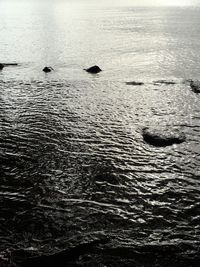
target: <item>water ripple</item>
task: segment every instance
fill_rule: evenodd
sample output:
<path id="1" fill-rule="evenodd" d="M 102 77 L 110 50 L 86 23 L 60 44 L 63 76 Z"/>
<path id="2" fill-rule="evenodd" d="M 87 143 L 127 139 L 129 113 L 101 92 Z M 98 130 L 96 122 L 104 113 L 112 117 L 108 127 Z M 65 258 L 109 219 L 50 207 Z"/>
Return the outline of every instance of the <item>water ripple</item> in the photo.
<path id="1" fill-rule="evenodd" d="M 129 243 L 137 247 L 137 251 L 142 250 L 150 251 L 165 246 L 178 249 L 180 243 L 184 243 L 194 251 L 198 251 L 200 236 L 199 218 L 200 202 L 199 179 L 199 132 L 200 122 L 198 114 L 199 110 L 199 99 L 182 83 L 166 86 L 161 84 L 156 90 L 153 84 L 130 87 L 123 83 L 102 81 L 95 81 L 91 83 L 86 81 L 32 81 L 28 82 L 18 81 L 0 81 L 1 94 L 0 101 L 0 160 L 1 188 L 0 192 L 1 214 L 0 247 L 3 251 L 11 242 L 13 248 L 26 248 L 27 244 L 43 252 L 56 248 L 61 251 L 70 237 L 103 231 L 105 235 L 111 236 L 113 241 L 109 248 L 104 248 L 110 253 L 118 248 L 128 249 Z M 143 126 L 153 126 L 160 129 L 164 127 L 180 129 L 188 138 L 185 143 L 164 148 L 156 148 L 145 143 L 141 135 Z"/>

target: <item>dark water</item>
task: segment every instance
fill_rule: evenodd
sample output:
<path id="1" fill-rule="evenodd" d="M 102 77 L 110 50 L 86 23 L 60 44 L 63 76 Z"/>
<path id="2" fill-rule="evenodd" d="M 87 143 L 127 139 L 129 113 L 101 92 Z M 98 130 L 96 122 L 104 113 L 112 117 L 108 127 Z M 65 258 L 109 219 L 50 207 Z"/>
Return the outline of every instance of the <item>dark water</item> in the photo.
<path id="1" fill-rule="evenodd" d="M 47 253 L 59 251 L 68 247 L 70 243 L 75 244 L 89 239 L 109 237 L 108 248 L 130 248 L 161 247 L 171 247 L 181 253 L 198 255 L 200 232 L 199 224 L 200 220 L 199 211 L 200 204 L 199 181 L 199 96 L 193 93 L 188 86 L 181 84 L 170 86 L 163 85 L 159 86 L 151 85 L 134 87 L 121 83 L 96 80 L 94 84 L 86 81 L 77 82 L 57 81 L 37 81 L 27 82 L 13 81 L 1 82 L 1 114 L 0 118 L 1 124 L 1 190 L 0 194 L 1 208 L 1 249 L 10 248 L 27 248 Z M 158 128 L 165 127 L 177 128 L 186 134 L 188 140 L 183 144 L 165 148 L 155 148 L 144 143 L 141 133 L 142 126 L 153 126 Z"/>
<path id="2" fill-rule="evenodd" d="M 185 78 L 198 78 L 199 69 L 197 40 L 199 20 L 197 7 L 186 10 L 165 10 L 166 20 L 159 19 L 160 25 L 159 32 L 165 35 L 158 42 L 168 41 L 169 50 L 162 51 L 164 57 L 174 53 L 173 60 L 157 60 L 161 54 L 153 44 L 146 47 L 150 54 L 137 54 L 138 59 L 135 63 L 133 55 L 128 49 L 128 44 L 120 38 L 121 49 L 117 48 L 117 40 L 109 42 L 114 45 L 108 49 L 100 45 L 95 57 L 104 65 L 105 71 L 95 77 L 82 72 L 82 65 L 92 63 L 85 46 L 82 55 L 76 66 L 68 57 L 55 57 L 54 64 L 58 69 L 47 77 L 36 68 L 46 63 L 45 57 L 25 63 L 25 57 L 21 61 L 18 53 L 10 53 L 12 61 L 20 61 L 20 67 L 5 68 L 0 77 L 0 175 L 1 179 L 0 198 L 0 251 L 13 250 L 14 260 L 19 263 L 31 256 L 48 255 L 65 251 L 73 251 L 62 263 L 63 255 L 58 254 L 57 262 L 62 261 L 59 266 L 199 266 L 200 224 L 200 172 L 199 168 L 200 152 L 199 138 L 200 134 L 199 98 L 184 81 Z M 99 30 L 102 36 L 111 36 L 110 26 L 113 22 L 112 33 L 116 38 L 115 31 L 120 32 L 131 43 L 129 39 L 133 17 L 138 28 L 145 26 L 151 30 L 149 13 L 155 17 L 165 13 L 156 13 L 155 9 L 134 9 L 130 7 L 116 7 L 102 15 L 98 8 L 94 14 L 100 15 L 98 23 L 104 22 Z M 142 129 L 147 126 L 158 129 L 176 129 L 186 135 L 186 143 L 163 148 L 154 147 L 145 143 L 142 137 Z M 171 16 L 177 13 L 182 20 L 189 11 L 192 31 L 179 32 L 178 38 L 171 25 Z M 175 85 L 154 84 L 154 80 L 158 78 L 176 81 Z M 124 82 L 137 79 L 146 83 L 141 86 L 131 86 Z M 122 57 L 122 62 L 127 62 L 120 73 L 120 64 L 116 65 L 117 53 Z M 182 50 L 170 50 L 171 46 L 177 46 L 180 40 L 184 41 Z M 135 34 L 137 41 L 148 36 L 139 31 Z M 175 58 L 179 53 L 183 55 L 181 65 Z M 194 40 L 189 48 L 187 34 Z M 51 266 L 50 262 L 40 265 L 36 262 L 34 266 Z M 169 31 L 160 28 L 168 23 Z M 156 47 L 167 48 L 159 43 L 154 43 Z M 91 31 L 91 27 L 81 25 L 86 28 L 86 32 Z M 16 31 L 16 35 L 21 31 L 20 26 Z M 179 22 L 179 27 L 184 28 L 183 23 Z M 34 30 L 27 27 L 29 34 Z M 149 41 L 153 37 L 149 32 Z M 91 48 L 90 52 L 94 53 L 95 49 Z M 114 59 L 110 64 L 109 57 Z M 77 47 L 73 49 L 74 56 Z M 7 48 L 5 39 L 3 43 Z"/>

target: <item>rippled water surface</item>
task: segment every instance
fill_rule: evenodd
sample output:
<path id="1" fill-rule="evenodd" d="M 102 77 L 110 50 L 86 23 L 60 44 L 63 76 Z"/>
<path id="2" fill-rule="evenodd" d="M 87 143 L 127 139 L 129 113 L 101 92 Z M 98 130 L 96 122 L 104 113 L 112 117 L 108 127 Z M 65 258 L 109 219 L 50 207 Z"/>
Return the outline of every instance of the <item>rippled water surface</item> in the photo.
<path id="1" fill-rule="evenodd" d="M 200 172 L 199 168 L 200 152 L 199 140 L 200 136 L 199 96 L 192 91 L 185 79 L 199 79 L 199 8 L 146 8 L 129 6 L 82 4 L 59 1 L 46 3 L 10 1 L 2 1 L 0 11 L 2 18 L 0 29 L 0 53 L 2 62 L 20 62 L 18 67 L 6 67 L 0 74 L 0 175 L 1 179 L 0 196 L 0 252 L 8 249 L 25 251 L 19 257 L 25 259 L 31 255 L 52 254 L 84 244 L 90 247 L 81 253 L 79 249 L 65 266 L 94 266 L 98 263 L 102 266 L 141 266 L 134 264 L 138 261 L 145 266 L 199 266 L 200 228 Z M 162 131 L 166 129 L 175 130 L 185 134 L 186 139 L 184 143 L 167 147 L 154 147 L 144 142 L 141 131 L 145 127 L 151 127 Z M 96 76 L 86 73 L 81 69 L 94 64 L 100 65 L 105 70 Z M 52 65 L 55 71 L 47 75 L 40 72 L 44 65 Z M 142 86 L 132 86 L 125 83 L 133 80 L 144 82 Z M 157 79 L 173 80 L 176 84 L 154 83 Z"/>

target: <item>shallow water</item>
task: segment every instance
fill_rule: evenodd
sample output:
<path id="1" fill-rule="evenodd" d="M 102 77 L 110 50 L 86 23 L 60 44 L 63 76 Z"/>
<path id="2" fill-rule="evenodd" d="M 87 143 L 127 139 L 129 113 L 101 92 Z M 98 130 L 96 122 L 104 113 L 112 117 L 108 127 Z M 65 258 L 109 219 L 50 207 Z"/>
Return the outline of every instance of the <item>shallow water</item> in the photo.
<path id="1" fill-rule="evenodd" d="M 200 134 L 199 95 L 194 93 L 183 79 L 198 78 L 199 68 L 198 50 L 199 26 L 199 8 L 139 8 L 127 6 L 114 7 L 89 5 L 82 6 L 51 2 L 48 7 L 38 3 L 20 4 L 17 0 L 14 5 L 21 6 L 10 13 L 9 4 L 3 1 L 1 32 L 6 38 L 1 38 L 0 51 L 2 62 L 20 62 L 19 67 L 7 67 L 0 73 L 0 163 L 1 188 L 0 193 L 0 250 L 11 249 L 23 249 L 36 255 L 53 253 L 96 240 L 108 240 L 103 244 L 98 244 L 86 253 L 87 257 L 77 257 L 76 262 L 85 266 L 94 266 L 94 261 L 109 266 L 133 266 L 134 260 L 139 257 L 144 266 L 173 266 L 172 263 L 165 265 L 158 263 L 170 255 L 176 255 L 183 266 L 198 266 L 193 260 L 199 257 L 200 229 L 200 173 L 199 169 L 200 151 L 199 140 Z M 158 129 L 176 129 L 186 135 L 186 143 L 163 148 L 156 148 L 145 143 L 142 137 L 142 128 L 147 126 Z M 82 68 L 98 63 L 105 71 L 95 76 L 85 73 Z M 43 65 L 52 65 L 56 71 L 46 75 L 41 72 Z M 134 80 L 145 82 L 142 86 L 127 85 L 125 82 Z M 154 83 L 158 79 L 174 80 L 175 84 Z M 153 255 L 151 261 L 144 262 L 143 255 Z M 14 34 L 13 47 L 9 38 L 11 27 Z M 22 7 L 27 9 L 22 16 Z M 71 263 L 66 266 L 80 266 Z M 21 20 L 16 19 L 20 15 Z"/>

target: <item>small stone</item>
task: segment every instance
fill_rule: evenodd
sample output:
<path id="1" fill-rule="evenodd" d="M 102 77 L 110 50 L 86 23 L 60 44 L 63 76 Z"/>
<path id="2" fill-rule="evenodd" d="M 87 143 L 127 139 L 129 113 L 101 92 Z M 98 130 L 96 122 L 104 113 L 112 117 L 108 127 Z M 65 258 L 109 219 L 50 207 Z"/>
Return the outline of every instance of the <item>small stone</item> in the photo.
<path id="1" fill-rule="evenodd" d="M 93 66 L 87 69 L 83 69 L 89 73 L 96 74 L 102 71 L 99 66 L 95 65 L 96 66 Z"/>
<path id="2" fill-rule="evenodd" d="M 166 80 L 156 80 L 158 81 L 154 81 L 153 84 L 156 85 L 164 84 L 165 85 L 174 85 L 177 83 L 174 81 L 168 80 L 170 81 Z"/>
<path id="3" fill-rule="evenodd" d="M 143 82 L 139 82 L 134 81 L 130 82 L 126 82 L 127 85 L 140 86 L 145 84 Z"/>
<path id="4" fill-rule="evenodd" d="M 47 73 L 52 71 L 54 69 L 51 67 L 45 67 L 43 70 L 43 72 Z"/>

